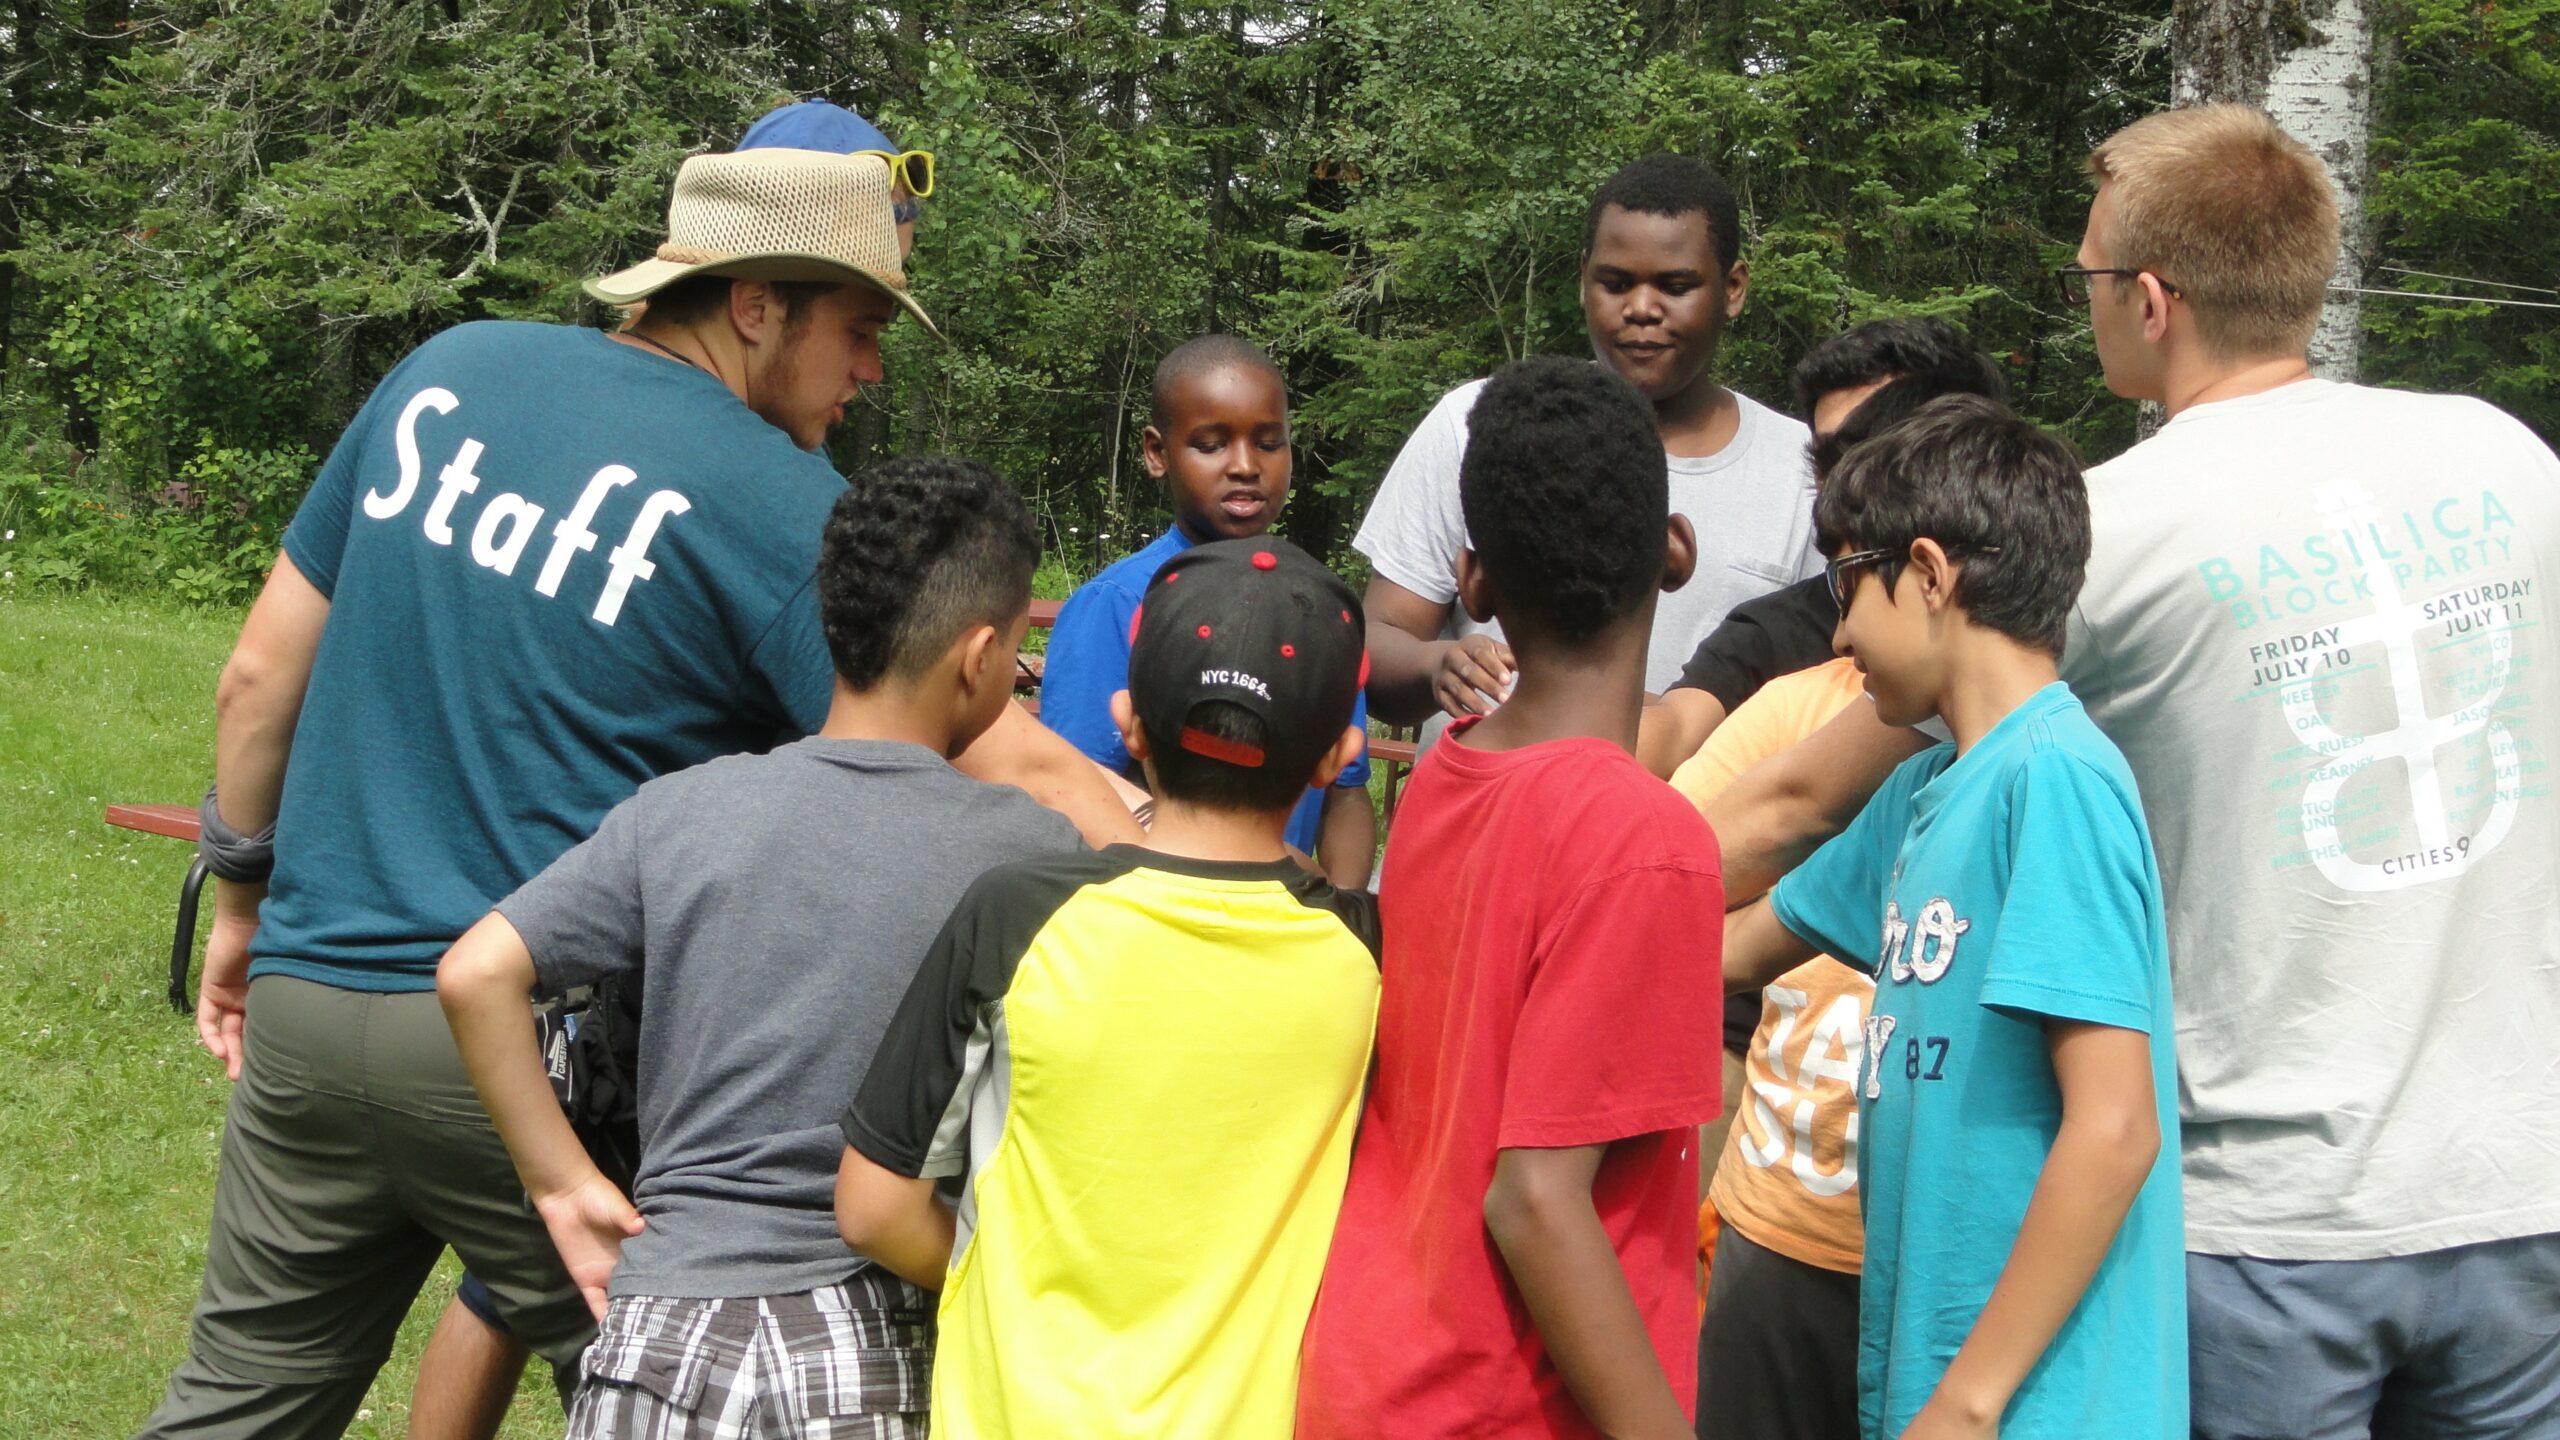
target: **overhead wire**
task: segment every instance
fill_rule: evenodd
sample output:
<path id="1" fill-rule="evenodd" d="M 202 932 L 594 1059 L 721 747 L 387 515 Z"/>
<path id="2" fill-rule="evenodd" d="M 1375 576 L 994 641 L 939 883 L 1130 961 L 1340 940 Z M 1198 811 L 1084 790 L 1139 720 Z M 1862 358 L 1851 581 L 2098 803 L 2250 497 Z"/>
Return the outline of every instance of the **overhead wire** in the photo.
<path id="1" fill-rule="evenodd" d="M 2547 287 L 2421 270 L 2397 265 L 2380 265 L 2375 268 L 2388 272 L 2444 280 L 2456 283 L 2556 295 L 2560 295 L 2560 288 Z"/>
<path id="2" fill-rule="evenodd" d="M 2400 290 L 2393 290 L 2333 285 L 2328 287 L 2328 293 L 2395 298 L 2424 299 L 2444 304 L 2479 305 L 2560 310 L 2560 302 L 2527 300 Z"/>

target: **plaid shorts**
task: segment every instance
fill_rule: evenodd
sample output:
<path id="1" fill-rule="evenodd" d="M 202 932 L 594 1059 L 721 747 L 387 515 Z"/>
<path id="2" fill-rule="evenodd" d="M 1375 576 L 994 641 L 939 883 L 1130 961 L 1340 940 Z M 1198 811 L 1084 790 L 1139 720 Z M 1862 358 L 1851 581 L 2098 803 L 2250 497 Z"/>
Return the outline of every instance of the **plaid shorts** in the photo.
<path id="1" fill-rule="evenodd" d="M 842 1283 L 799 1294 L 737 1299 L 614 1296 L 592 1348 L 568 1427 L 572 1440 L 908 1440 L 925 1436 L 933 1346 L 933 1297 L 883 1270 L 870 1266 Z"/>

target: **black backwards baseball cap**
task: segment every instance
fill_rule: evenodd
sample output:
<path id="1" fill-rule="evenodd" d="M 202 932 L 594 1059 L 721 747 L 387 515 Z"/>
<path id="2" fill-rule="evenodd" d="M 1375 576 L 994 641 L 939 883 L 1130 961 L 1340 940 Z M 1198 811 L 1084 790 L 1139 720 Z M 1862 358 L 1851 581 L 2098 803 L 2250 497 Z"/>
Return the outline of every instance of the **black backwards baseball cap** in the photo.
<path id="1" fill-rule="evenodd" d="M 1175 746 L 1230 764 L 1309 777 L 1349 724 L 1357 694 L 1368 678 L 1364 615 L 1357 597 L 1329 569 L 1286 540 L 1264 536 L 1198 545 L 1167 561 L 1155 574 L 1132 621 L 1129 684 L 1133 712 L 1155 749 Z M 1234 703 L 1261 719 L 1267 743 L 1259 749 L 1206 732 L 1189 723 L 1196 707 L 1213 700 Z"/>

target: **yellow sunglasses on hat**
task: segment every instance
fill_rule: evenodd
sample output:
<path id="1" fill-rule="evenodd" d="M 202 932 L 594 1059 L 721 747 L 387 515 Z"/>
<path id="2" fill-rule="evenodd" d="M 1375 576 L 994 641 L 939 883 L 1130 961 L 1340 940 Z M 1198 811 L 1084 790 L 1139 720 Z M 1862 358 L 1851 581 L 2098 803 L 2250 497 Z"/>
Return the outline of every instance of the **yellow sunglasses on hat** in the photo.
<path id="1" fill-rule="evenodd" d="M 888 160 L 892 174 L 912 196 L 919 199 L 929 197 L 933 190 L 935 170 L 935 156 L 930 152 L 915 149 L 896 153 L 877 149 L 850 152 L 859 155 L 879 155 Z"/>

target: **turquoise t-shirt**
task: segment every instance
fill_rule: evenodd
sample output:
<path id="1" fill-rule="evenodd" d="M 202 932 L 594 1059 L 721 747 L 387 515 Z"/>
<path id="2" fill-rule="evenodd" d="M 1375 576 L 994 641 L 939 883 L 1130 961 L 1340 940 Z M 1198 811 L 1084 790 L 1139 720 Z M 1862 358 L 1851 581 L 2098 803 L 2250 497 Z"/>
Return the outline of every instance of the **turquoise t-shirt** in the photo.
<path id="1" fill-rule="evenodd" d="M 2182 1439 L 2188 1434 L 2186 1312 L 2172 1013 L 2161 885 L 2135 783 L 2124 761 L 2063 684 L 2054 683 L 2009 714 L 1960 759 L 1943 743 L 1899 766 L 1849 828 L 1778 885 L 1771 898 L 1778 919 L 1796 936 L 1843 960 L 1870 955 L 1878 986 L 1867 1030 L 1857 1135 L 1866 1236 L 1859 1365 L 1863 1434 L 1893 1440 L 1919 1412 L 1976 1321 L 2010 1253 L 2060 1122 L 2061 1101 L 2043 1023 L 2048 1019 L 2094 1023 L 2147 1033 L 2161 1142 L 2158 1158 L 2083 1298 L 2014 1397 L 1999 1427 L 2003 1440 Z"/>
<path id="2" fill-rule="evenodd" d="M 606 811 L 655 776 L 816 730 L 831 698 L 832 672 L 812 594 L 822 525 L 843 483 L 823 457 L 802 452 L 707 373 L 577 327 L 487 321 L 453 328 L 420 346 L 384 379 L 341 438 L 283 539 L 285 554 L 332 603 L 292 745 L 277 825 L 275 870 L 253 949 L 252 976 L 277 973 L 374 993 L 431 990 L 437 961 L 462 931 L 594 828 Z"/>

